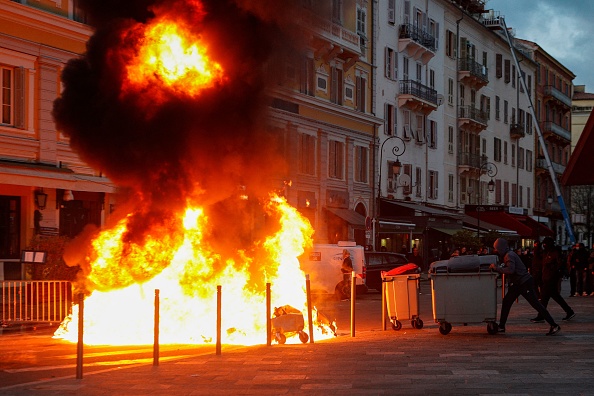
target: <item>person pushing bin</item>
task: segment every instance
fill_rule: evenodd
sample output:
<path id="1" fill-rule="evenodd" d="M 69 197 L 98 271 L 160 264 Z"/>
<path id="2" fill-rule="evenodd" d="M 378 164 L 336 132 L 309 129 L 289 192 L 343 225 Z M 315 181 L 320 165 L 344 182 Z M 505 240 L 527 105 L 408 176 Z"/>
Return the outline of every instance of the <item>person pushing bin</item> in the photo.
<path id="1" fill-rule="evenodd" d="M 505 328 L 508 316 L 514 301 L 521 295 L 525 298 L 534 309 L 538 311 L 540 317 L 544 318 L 549 323 L 550 328 L 546 335 L 553 335 L 557 333 L 561 330 L 560 326 L 556 323 L 548 311 L 539 301 L 537 297 L 534 284 L 534 280 L 517 254 L 509 249 L 507 240 L 503 238 L 498 238 L 493 245 L 496 253 L 500 258 L 502 262 L 501 266 L 494 263 L 490 263 L 490 268 L 498 273 L 506 275 L 508 282 L 508 290 L 503 299 L 499 322 L 497 332 L 501 333 L 505 333 Z"/>

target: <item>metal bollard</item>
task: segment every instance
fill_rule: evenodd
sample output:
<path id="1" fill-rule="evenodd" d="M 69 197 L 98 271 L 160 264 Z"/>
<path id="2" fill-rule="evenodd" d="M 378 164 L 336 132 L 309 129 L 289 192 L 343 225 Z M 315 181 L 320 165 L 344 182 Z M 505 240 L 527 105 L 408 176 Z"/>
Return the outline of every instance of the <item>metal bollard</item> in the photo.
<path id="1" fill-rule="evenodd" d="M 159 339 L 160 317 L 160 304 L 159 293 L 160 293 L 159 289 L 155 289 L 154 308 L 154 334 L 153 357 L 153 366 L 159 366 Z"/>
<path id="2" fill-rule="evenodd" d="M 352 271 L 351 278 L 351 337 L 355 337 L 355 310 L 356 290 L 356 276 L 355 271 Z"/>
<path id="3" fill-rule="evenodd" d="M 310 277 L 308 273 L 306 276 L 306 286 L 307 304 L 308 318 L 310 338 L 309 336 L 309 342 L 313 344 L 314 342 L 313 324 L 312 313 L 311 289 L 310 284 Z"/>
<path id="4" fill-rule="evenodd" d="M 216 355 L 221 355 L 221 327 L 222 329 L 221 322 L 222 301 L 221 294 L 222 289 L 221 285 L 217 285 L 217 317 L 216 332 L 217 330 L 216 339 Z"/>
<path id="5" fill-rule="evenodd" d="M 272 316 L 271 307 L 271 285 L 270 283 L 266 283 L 266 324 L 267 334 L 266 338 L 267 342 L 267 346 L 271 346 L 272 338 L 272 333 L 271 314 Z"/>
<path id="6" fill-rule="evenodd" d="M 83 350 L 84 342 L 83 344 L 84 321 L 84 294 L 79 292 L 78 297 L 79 312 L 78 315 L 78 331 L 77 356 L 76 375 L 76 379 L 83 379 Z"/>

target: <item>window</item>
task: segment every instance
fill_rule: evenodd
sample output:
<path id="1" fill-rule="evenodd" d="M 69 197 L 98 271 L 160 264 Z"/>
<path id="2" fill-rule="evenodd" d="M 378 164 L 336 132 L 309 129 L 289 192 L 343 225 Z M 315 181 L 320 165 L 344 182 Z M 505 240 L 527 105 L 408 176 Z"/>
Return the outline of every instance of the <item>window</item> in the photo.
<path id="1" fill-rule="evenodd" d="M 396 135 L 397 127 L 397 107 L 391 104 L 387 103 L 385 105 L 384 123 L 385 121 L 384 130 L 385 135 Z"/>
<path id="2" fill-rule="evenodd" d="M 343 0 L 332 0 L 332 16 L 333 22 L 340 24 L 342 24 L 343 19 L 342 8 L 342 4 Z"/>
<path id="3" fill-rule="evenodd" d="M 393 24 L 395 23 L 395 0 L 388 0 L 388 23 Z"/>
<path id="4" fill-rule="evenodd" d="M 356 90 L 357 94 L 356 109 L 361 112 L 366 112 L 366 96 L 367 82 L 365 77 L 359 74 L 356 78 Z"/>
<path id="5" fill-rule="evenodd" d="M 459 96 L 460 106 L 464 106 L 465 104 L 465 86 L 461 84 L 460 83 L 459 90 Z"/>
<path id="6" fill-rule="evenodd" d="M 20 235 L 21 213 L 21 198 L 12 196 L 0 196 L 0 257 L 7 259 L 19 259 L 21 251 Z M 5 279 L 11 279 L 7 275 L 6 271 L 9 266 L 5 266 Z M 21 279 L 20 266 L 19 266 L 18 277 L 12 279 Z"/>
<path id="7" fill-rule="evenodd" d="M 315 76 L 314 69 L 314 63 L 313 59 L 309 58 L 304 58 L 301 63 L 300 78 L 300 92 L 310 96 L 314 96 L 314 81 Z"/>
<path id="8" fill-rule="evenodd" d="M 410 164 L 404 164 L 403 167 L 403 174 L 408 175 L 411 181 L 412 181 L 412 165 Z M 403 187 L 403 194 L 406 195 L 410 195 L 412 192 L 412 183 L 411 183 L 406 186 Z"/>
<path id="9" fill-rule="evenodd" d="M 453 202 L 454 200 L 454 175 L 452 174 L 448 174 L 448 202 Z"/>
<path id="10" fill-rule="evenodd" d="M 500 120 L 500 97 L 498 96 L 496 96 L 495 109 L 495 118 L 496 120 Z"/>
<path id="11" fill-rule="evenodd" d="M 429 84 L 430 88 L 435 89 L 435 71 L 432 69 L 430 69 L 429 74 Z"/>
<path id="12" fill-rule="evenodd" d="M 518 206 L 518 193 L 517 185 L 514 183 L 512 183 L 511 188 L 512 202 L 512 206 Z"/>
<path id="13" fill-rule="evenodd" d="M 428 198 L 431 199 L 437 199 L 438 197 L 438 173 L 439 172 L 430 170 L 428 173 L 428 187 L 429 189 L 428 194 Z"/>
<path id="14" fill-rule="evenodd" d="M 415 194 L 417 198 L 422 196 L 422 182 L 421 184 L 422 178 L 422 168 L 416 166 L 415 171 L 415 176 L 416 190 Z"/>
<path id="15" fill-rule="evenodd" d="M 515 167 L 516 157 L 516 146 L 515 144 L 511 144 L 511 152 L 512 156 L 511 165 L 513 167 Z"/>
<path id="16" fill-rule="evenodd" d="M 9 125 L 19 128 L 24 128 L 25 118 L 25 111 L 24 88 L 25 77 L 24 68 L 11 68 L 0 66 L 0 86 L 1 90 L 0 99 L 0 124 Z"/>
<path id="17" fill-rule="evenodd" d="M 508 59 L 506 59 L 504 63 L 505 67 L 504 73 L 504 81 L 505 83 L 509 83 L 510 81 L 511 67 L 510 60 Z"/>
<path id="18" fill-rule="evenodd" d="M 518 205 L 521 207 L 523 207 L 523 186 L 519 186 L 519 192 L 518 190 L 519 200 Z"/>
<path id="19" fill-rule="evenodd" d="M 508 164 L 508 142 L 506 141 L 504 142 L 503 151 L 503 162 L 504 164 Z"/>
<path id="20" fill-rule="evenodd" d="M 453 106 L 454 104 L 454 91 L 453 93 L 454 87 L 454 82 L 452 78 L 449 78 L 448 81 L 448 87 L 447 91 L 448 99 L 448 105 Z"/>
<path id="21" fill-rule="evenodd" d="M 357 7 L 357 33 L 362 36 L 366 38 L 366 10 L 363 8 Z"/>
<path id="22" fill-rule="evenodd" d="M 421 144 L 425 142 L 425 116 L 421 115 L 416 115 L 416 131 L 415 133 L 416 143 Z"/>
<path id="23" fill-rule="evenodd" d="M 449 126 L 448 129 L 448 152 L 449 154 L 453 154 L 454 152 L 454 128 L 451 126 Z"/>
<path id="24" fill-rule="evenodd" d="M 502 76 L 502 67 L 503 59 L 502 54 L 496 54 L 496 78 L 501 78 Z"/>
<path id="25" fill-rule="evenodd" d="M 504 205 L 509 205 L 509 182 L 507 181 L 504 182 L 503 197 Z"/>
<path id="26" fill-rule="evenodd" d="M 417 62 L 416 65 L 416 79 L 418 82 L 422 82 L 422 64 Z"/>
<path id="27" fill-rule="evenodd" d="M 404 110 L 403 113 L 403 134 L 402 136 L 404 140 L 410 140 L 413 135 L 411 127 L 411 112 L 408 110 Z"/>
<path id="28" fill-rule="evenodd" d="M 496 186 L 495 193 L 495 202 L 497 203 L 501 203 L 502 188 L 500 179 L 496 179 L 495 182 Z"/>
<path id="29" fill-rule="evenodd" d="M 446 34 L 446 47 L 445 51 L 447 56 L 451 58 L 455 58 L 456 56 L 456 37 L 455 33 L 447 29 Z"/>
<path id="30" fill-rule="evenodd" d="M 508 124 L 509 108 L 508 101 L 506 100 L 504 100 L 504 123 Z"/>
<path id="31" fill-rule="evenodd" d="M 316 137 L 308 134 L 300 134 L 299 149 L 299 164 L 301 173 L 311 175 L 315 175 L 315 167 L 316 161 L 315 157 L 316 149 Z"/>
<path id="32" fill-rule="evenodd" d="M 526 187 L 526 200 L 527 208 L 531 208 L 531 189 L 530 187 Z"/>
<path id="33" fill-rule="evenodd" d="M 404 81 L 409 80 L 409 59 L 406 57 L 404 57 L 403 60 L 403 79 Z"/>
<path id="34" fill-rule="evenodd" d="M 368 169 L 369 157 L 369 150 L 367 147 L 359 146 L 355 146 L 355 173 L 354 178 L 356 182 L 367 183 L 368 181 L 369 167 Z"/>
<path id="35" fill-rule="evenodd" d="M 531 172 L 532 172 L 533 168 L 533 154 L 531 150 L 526 150 L 526 171 Z"/>
<path id="36" fill-rule="evenodd" d="M 385 49 L 385 74 L 386 78 L 393 80 L 397 80 L 397 52 L 391 48 L 387 47 Z"/>
<path id="37" fill-rule="evenodd" d="M 512 65 L 512 70 L 511 79 L 512 87 L 515 88 L 516 84 L 516 69 L 515 65 Z"/>
<path id="38" fill-rule="evenodd" d="M 344 143 L 342 142 L 330 140 L 329 143 L 329 177 L 337 179 L 343 179 L 344 155 Z"/>
<path id="39" fill-rule="evenodd" d="M 429 121 L 428 142 L 429 147 L 434 149 L 437 148 L 437 124 L 435 121 L 431 120 Z"/>
<path id="40" fill-rule="evenodd" d="M 331 67 L 331 87 L 330 94 L 331 102 L 339 105 L 343 105 L 343 71 L 335 67 Z"/>
<path id="41" fill-rule="evenodd" d="M 524 169 L 525 165 L 524 163 L 525 157 L 525 152 L 524 148 L 520 147 L 519 146 L 518 161 L 518 168 L 520 169 Z"/>
<path id="42" fill-rule="evenodd" d="M 501 139 L 494 137 L 494 160 L 498 162 L 501 162 Z"/>

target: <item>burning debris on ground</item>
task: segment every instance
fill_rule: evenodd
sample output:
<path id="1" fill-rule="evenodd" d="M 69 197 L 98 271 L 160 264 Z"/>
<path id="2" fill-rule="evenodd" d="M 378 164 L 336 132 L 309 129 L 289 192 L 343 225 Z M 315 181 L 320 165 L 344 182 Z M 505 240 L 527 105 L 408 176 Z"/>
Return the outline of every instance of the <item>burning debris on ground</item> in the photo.
<path id="1" fill-rule="evenodd" d="M 122 189 L 118 218 L 108 228 L 88 233 L 87 243 L 76 242 L 85 254 L 73 255 L 70 264 L 81 265 L 83 274 L 77 287 L 87 295 L 85 310 L 85 341 L 89 343 L 146 343 L 151 337 L 152 291 L 160 288 L 164 307 L 161 333 L 163 342 L 203 342 L 214 337 L 214 289 L 223 284 L 227 315 L 222 318 L 228 331 L 226 342 L 249 344 L 260 342 L 265 326 L 263 295 L 266 282 L 271 283 L 274 300 L 300 308 L 305 306 L 304 277 L 296 259 L 311 242 L 313 231 L 308 221 L 274 192 L 286 171 L 279 139 L 266 127 L 267 90 L 273 82 L 272 71 L 286 54 L 298 51 L 298 2 L 227 0 L 153 0 L 118 2 L 111 0 L 81 0 L 81 4 L 95 30 L 84 57 L 70 61 L 63 73 L 64 92 L 54 105 L 53 114 L 59 129 L 70 138 L 70 143 L 87 163 L 104 173 Z M 77 312 L 75 308 L 71 320 L 64 323 L 58 335 L 75 340 Z M 125 330 L 110 328 L 109 324 L 127 323 Z M 238 186 L 246 186 L 240 198 L 237 193 Z"/>

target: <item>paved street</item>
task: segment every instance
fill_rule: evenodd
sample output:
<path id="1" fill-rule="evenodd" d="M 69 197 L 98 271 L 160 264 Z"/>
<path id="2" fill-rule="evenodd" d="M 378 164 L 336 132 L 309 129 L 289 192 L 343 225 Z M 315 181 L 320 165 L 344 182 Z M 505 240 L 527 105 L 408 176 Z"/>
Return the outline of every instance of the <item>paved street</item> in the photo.
<path id="1" fill-rule="evenodd" d="M 309 395 L 423 395 L 432 394 L 497 395 L 594 395 L 594 297 L 575 297 L 566 299 L 577 313 L 576 319 L 562 324 L 563 313 L 556 303 L 550 302 L 550 312 L 561 323 L 562 330 L 557 336 L 545 337 L 548 324 L 532 324 L 528 320 L 536 314 L 522 298 L 512 309 L 506 334 L 488 335 L 485 324 L 453 325 L 452 331 L 446 336 L 440 334 L 432 315 L 430 283 L 424 280 L 419 298 L 420 315 L 424 322 L 423 330 L 413 329 L 407 320 L 400 331 L 381 331 L 381 294 L 373 293 L 358 299 L 356 315 L 357 325 L 355 337 L 350 337 L 349 314 L 350 302 L 317 302 L 320 309 L 339 320 L 339 335 L 335 339 L 308 344 L 241 347 L 223 346 L 222 356 L 216 356 L 213 348 L 194 352 L 185 357 L 161 361 L 159 366 L 154 367 L 150 358 L 139 364 L 111 366 L 91 372 L 85 368 L 83 380 L 76 380 L 74 369 L 63 377 L 49 377 L 16 386 L 0 386 L 0 394 L 6 395 L 264 395 L 300 394 Z M 568 296 L 569 281 L 563 281 L 563 295 Z"/>

